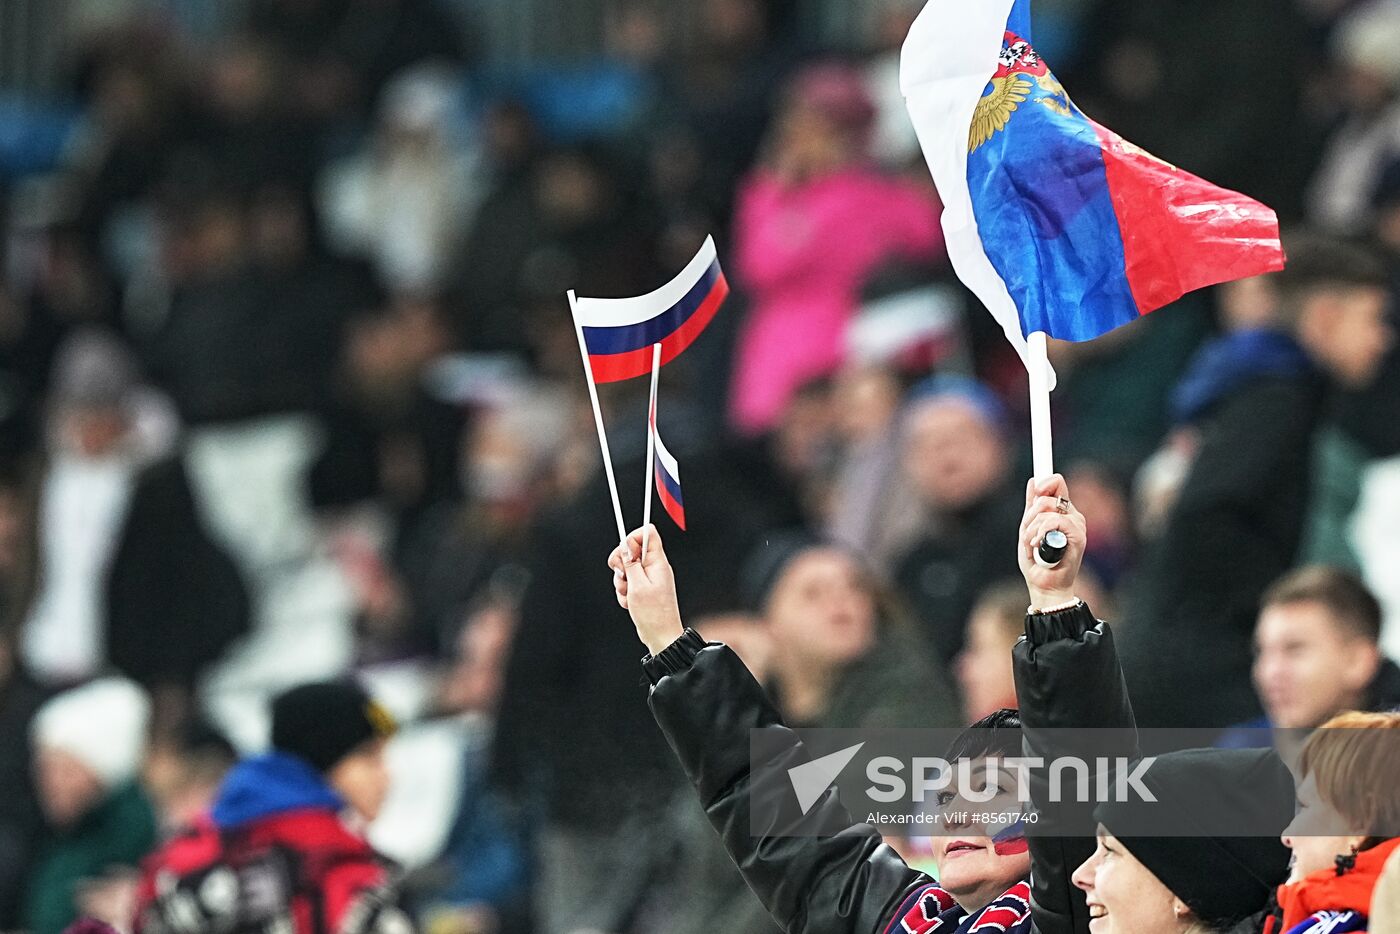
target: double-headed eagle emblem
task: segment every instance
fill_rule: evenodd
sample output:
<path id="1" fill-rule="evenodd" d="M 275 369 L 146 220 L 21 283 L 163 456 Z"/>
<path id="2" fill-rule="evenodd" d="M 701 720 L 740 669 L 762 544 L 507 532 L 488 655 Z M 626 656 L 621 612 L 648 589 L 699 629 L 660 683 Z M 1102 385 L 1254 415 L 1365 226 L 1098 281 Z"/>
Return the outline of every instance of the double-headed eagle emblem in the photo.
<path id="1" fill-rule="evenodd" d="M 988 90 L 978 102 L 971 123 L 969 138 L 969 153 L 973 152 L 1006 127 L 1013 113 L 1027 100 L 1041 104 L 1063 116 L 1071 115 L 1071 105 L 1064 89 L 1029 43 L 1013 33 L 1007 32 L 995 75 L 991 79 Z"/>

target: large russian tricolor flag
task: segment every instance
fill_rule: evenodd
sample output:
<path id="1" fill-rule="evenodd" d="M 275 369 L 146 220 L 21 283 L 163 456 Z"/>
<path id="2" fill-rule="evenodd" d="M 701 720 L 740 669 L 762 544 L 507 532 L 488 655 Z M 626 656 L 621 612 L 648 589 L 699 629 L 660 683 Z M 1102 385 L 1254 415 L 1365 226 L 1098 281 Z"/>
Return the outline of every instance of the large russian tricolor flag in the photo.
<path id="1" fill-rule="evenodd" d="M 576 319 L 581 327 L 594 381 L 600 383 L 620 381 L 648 374 L 652 369 L 654 344 L 662 344 L 661 366 L 667 364 L 694 342 L 713 318 L 729 292 L 729 286 L 721 269 L 712 237 L 707 237 L 697 254 L 684 270 L 670 282 L 645 296 L 617 299 L 577 298 L 574 307 Z"/>
<path id="2" fill-rule="evenodd" d="M 1027 335 L 1040 330 L 1055 338 L 1078 341 L 1094 338 L 1201 287 L 1281 269 L 1284 260 L 1275 213 L 1252 199 L 1218 187 L 1158 159 L 1092 121 L 1079 111 L 1036 51 L 1031 34 L 1030 0 L 930 0 L 911 30 L 901 56 L 901 85 L 944 206 L 943 224 L 951 260 L 959 276 L 994 315 L 1025 359 Z"/>

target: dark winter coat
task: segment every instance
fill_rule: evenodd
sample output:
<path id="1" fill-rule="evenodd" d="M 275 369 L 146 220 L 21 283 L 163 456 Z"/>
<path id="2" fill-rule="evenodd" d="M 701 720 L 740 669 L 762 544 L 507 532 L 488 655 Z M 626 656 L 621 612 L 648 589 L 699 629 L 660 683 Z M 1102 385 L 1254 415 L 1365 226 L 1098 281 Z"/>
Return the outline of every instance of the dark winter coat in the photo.
<path id="1" fill-rule="evenodd" d="M 6 794 L 0 798 L 0 930 L 15 930 L 21 927 L 20 909 L 25 890 L 26 874 L 33 862 L 42 827 L 42 818 L 33 779 L 30 730 L 34 715 L 45 699 L 45 692 L 22 672 L 16 670 L 0 683 L 0 788 L 6 789 Z"/>
<path id="2" fill-rule="evenodd" d="M 942 516 L 924 537 L 914 543 L 896 562 L 895 583 L 901 595 L 909 602 L 928 639 L 927 645 L 942 658 L 952 660 L 964 645 L 966 622 L 979 595 L 991 585 L 1018 574 L 1014 536 L 1024 506 L 1022 494 L 1001 487 L 980 502 L 958 514 Z"/>
<path id="3" fill-rule="evenodd" d="M 792 796 L 785 771 L 810 759 L 800 739 L 786 727 L 763 691 L 731 650 L 720 644 L 707 645 L 692 630 L 646 665 L 653 684 L 649 705 L 721 839 L 749 885 L 787 934 L 882 934 L 898 921 L 915 934 L 977 930 L 983 923 L 1023 934 L 1063 934 L 1087 930 L 1088 918 L 1083 896 L 1070 882 L 1070 874 L 1095 849 L 1092 838 L 1030 838 L 1033 883 L 1018 885 L 971 918 L 925 875 L 907 866 L 872 826 L 851 819 L 830 789 L 807 815 L 824 827 L 836 822 L 848 829 L 832 836 L 753 838 L 749 815 L 754 801 L 777 805 Z M 1014 651 L 1027 755 L 1048 757 L 1071 752 L 1048 744 L 1040 730 L 1064 726 L 1124 728 L 1129 736 L 1134 722 L 1109 629 L 1082 606 L 1059 613 L 1027 618 L 1027 637 Z M 770 782 L 750 771 L 750 733 L 761 728 L 780 738 L 772 765 L 761 776 L 783 776 Z M 1077 818 L 1042 806 L 1042 821 Z"/>
<path id="4" fill-rule="evenodd" d="M 251 608 L 243 577 L 232 559 L 207 531 L 182 458 L 153 464 L 138 477 L 107 579 L 108 616 L 106 637 L 110 661 L 124 673 L 147 687 L 192 686 L 205 666 L 219 659 L 230 644 L 248 632 L 251 625 Z"/>
<path id="5" fill-rule="evenodd" d="M 1310 373 L 1290 378 L 1262 378 L 1232 392 L 1209 408 L 1200 420 L 1200 447 L 1161 536 L 1150 550 L 1133 606 L 1136 611 L 1123 633 L 1123 665 L 1143 727 L 1224 727 L 1256 717 L 1261 711 L 1251 683 L 1252 639 L 1261 593 L 1294 564 L 1300 546 L 1309 497 L 1313 440 L 1323 412 L 1324 393 L 1321 378 Z"/>

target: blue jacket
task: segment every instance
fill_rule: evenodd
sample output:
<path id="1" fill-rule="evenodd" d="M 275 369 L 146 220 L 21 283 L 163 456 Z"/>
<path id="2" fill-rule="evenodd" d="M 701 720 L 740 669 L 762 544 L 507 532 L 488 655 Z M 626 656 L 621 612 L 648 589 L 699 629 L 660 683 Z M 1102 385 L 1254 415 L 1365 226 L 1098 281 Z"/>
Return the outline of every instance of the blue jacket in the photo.
<path id="1" fill-rule="evenodd" d="M 220 829 L 232 829 L 272 815 L 298 810 L 314 809 L 337 813 L 345 808 L 345 802 L 328 784 L 323 776 L 302 759 L 285 753 L 274 752 L 246 760 L 234 767 L 226 778 L 211 810 L 211 818 Z"/>

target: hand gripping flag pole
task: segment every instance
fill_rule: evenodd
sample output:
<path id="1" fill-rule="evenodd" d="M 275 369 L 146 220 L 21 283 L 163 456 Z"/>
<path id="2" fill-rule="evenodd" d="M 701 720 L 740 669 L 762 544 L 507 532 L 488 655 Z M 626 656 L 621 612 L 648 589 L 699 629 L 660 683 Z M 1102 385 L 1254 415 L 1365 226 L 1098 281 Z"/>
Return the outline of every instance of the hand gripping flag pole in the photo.
<path id="1" fill-rule="evenodd" d="M 577 296 L 574 291 L 570 289 L 568 296 L 582 359 L 606 476 L 609 486 L 620 543 L 626 543 L 627 535 L 616 481 L 594 376 L 582 324 L 579 319 Z"/>

